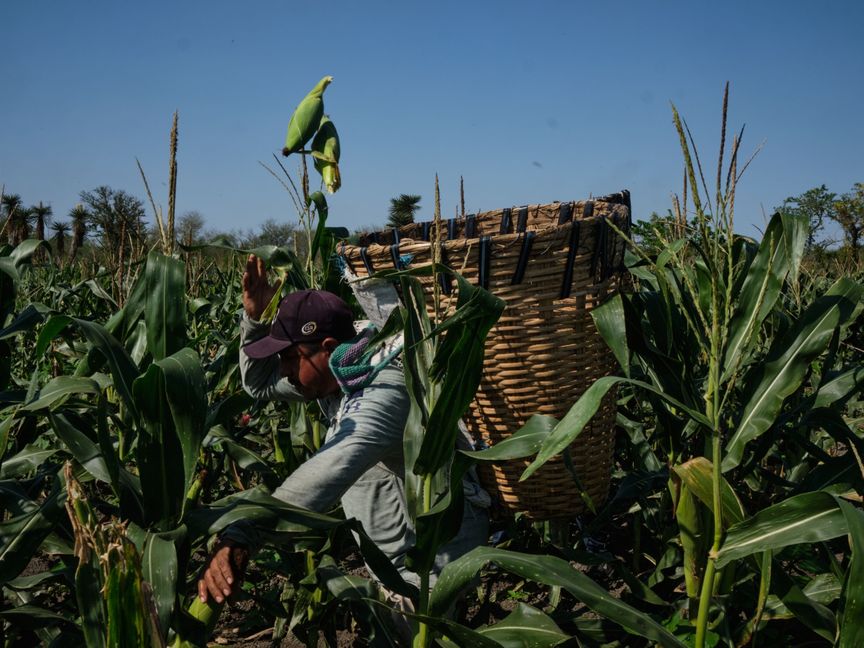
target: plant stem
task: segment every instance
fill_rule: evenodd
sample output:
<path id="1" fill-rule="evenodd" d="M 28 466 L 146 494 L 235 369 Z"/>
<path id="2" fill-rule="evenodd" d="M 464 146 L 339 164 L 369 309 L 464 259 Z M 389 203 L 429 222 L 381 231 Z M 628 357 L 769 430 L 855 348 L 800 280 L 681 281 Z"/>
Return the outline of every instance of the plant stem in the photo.
<path id="1" fill-rule="evenodd" d="M 428 614 L 429 596 L 429 585 L 430 575 L 428 570 L 424 569 L 420 575 L 420 582 L 418 608 L 419 613 L 423 615 Z M 422 507 L 423 513 L 428 513 L 432 507 L 432 480 L 433 474 L 429 473 L 424 475 L 423 480 L 423 500 Z M 413 644 L 414 648 L 427 648 L 429 641 L 429 629 L 426 623 L 421 621 L 418 626 L 418 631 L 414 638 Z"/>
<path id="2" fill-rule="evenodd" d="M 712 275 L 711 286 L 712 310 L 711 346 L 708 383 L 706 394 L 706 414 L 711 423 L 712 453 L 712 494 L 714 521 L 714 538 L 712 548 L 707 559 L 700 597 L 696 630 L 696 648 L 704 648 L 705 638 L 711 599 L 713 593 L 716 564 L 712 557 L 719 551 L 722 540 L 721 463 L 720 404 L 720 364 L 721 360 L 720 319 L 720 288 L 716 276 Z"/>

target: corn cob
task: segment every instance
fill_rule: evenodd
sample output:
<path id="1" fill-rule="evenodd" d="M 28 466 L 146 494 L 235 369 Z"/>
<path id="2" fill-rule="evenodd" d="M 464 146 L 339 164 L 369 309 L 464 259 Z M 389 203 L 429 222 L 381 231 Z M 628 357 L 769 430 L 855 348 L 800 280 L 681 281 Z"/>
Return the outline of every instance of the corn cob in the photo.
<path id="1" fill-rule="evenodd" d="M 284 156 L 301 150 L 306 143 L 312 138 L 319 126 L 323 115 L 323 93 L 332 80 L 332 76 L 325 76 L 299 104 L 292 115 L 289 122 L 285 146 L 282 151 Z"/>
<path id="2" fill-rule="evenodd" d="M 340 154 L 340 147 L 338 133 L 333 123 L 328 116 L 323 115 L 318 131 L 313 140 L 311 149 L 315 167 L 321 175 L 327 191 L 332 194 L 341 187 L 341 178 L 338 165 Z"/>

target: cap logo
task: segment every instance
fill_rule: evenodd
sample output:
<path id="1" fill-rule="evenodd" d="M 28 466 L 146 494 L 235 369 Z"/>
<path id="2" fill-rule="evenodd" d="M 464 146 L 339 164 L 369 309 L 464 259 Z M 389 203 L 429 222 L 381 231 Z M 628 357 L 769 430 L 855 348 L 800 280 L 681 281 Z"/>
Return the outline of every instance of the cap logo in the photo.
<path id="1" fill-rule="evenodd" d="M 311 321 L 304 324 L 301 329 L 301 333 L 307 336 L 313 334 L 317 329 L 317 324 L 315 321 Z"/>

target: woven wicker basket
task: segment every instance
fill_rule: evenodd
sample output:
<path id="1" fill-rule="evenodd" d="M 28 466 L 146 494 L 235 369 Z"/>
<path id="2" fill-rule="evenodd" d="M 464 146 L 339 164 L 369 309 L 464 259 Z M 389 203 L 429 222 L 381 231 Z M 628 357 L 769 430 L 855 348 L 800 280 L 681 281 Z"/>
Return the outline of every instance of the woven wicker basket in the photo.
<path id="1" fill-rule="evenodd" d="M 491 446 L 518 430 L 534 413 L 560 418 L 595 380 L 614 371 L 614 359 L 594 327 L 589 311 L 618 289 L 624 249 L 623 242 L 608 225 L 609 220 L 625 231 L 630 225 L 629 193 L 625 192 L 593 200 L 498 210 L 444 222 L 450 240 L 441 241 L 444 262 L 475 284 L 482 285 L 506 302 L 504 313 L 487 338 L 482 381 L 466 422 L 473 435 Z M 522 512 L 537 520 L 574 516 L 583 511 L 585 494 L 598 506 L 604 502 L 608 493 L 614 441 L 614 393 L 610 392 L 598 411 L 569 450 L 577 480 L 558 456 L 522 484 L 518 479 L 529 461 L 522 460 L 481 467 L 481 477 L 500 507 L 509 512 Z M 420 222 L 398 229 L 363 236 L 357 246 L 342 246 L 338 251 L 356 275 L 363 277 L 387 268 L 425 265 L 431 262 L 431 226 Z M 425 286 L 431 294 L 431 279 Z"/>

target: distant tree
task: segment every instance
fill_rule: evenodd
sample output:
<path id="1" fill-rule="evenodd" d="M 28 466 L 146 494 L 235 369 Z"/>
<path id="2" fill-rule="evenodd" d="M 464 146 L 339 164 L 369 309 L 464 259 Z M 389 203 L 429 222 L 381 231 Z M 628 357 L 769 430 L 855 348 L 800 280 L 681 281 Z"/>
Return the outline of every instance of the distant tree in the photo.
<path id="1" fill-rule="evenodd" d="M 852 192 L 841 195 L 839 199 L 834 202 L 834 212 L 830 217 L 839 224 L 843 231 L 845 243 L 849 245 L 852 251 L 857 253 L 861 246 L 861 240 L 864 235 L 864 183 L 854 183 Z"/>
<path id="2" fill-rule="evenodd" d="M 50 220 L 53 211 L 49 205 L 45 205 L 40 201 L 38 205 L 31 207 L 30 211 L 35 224 L 35 234 L 37 240 L 44 241 L 45 237 L 46 226 Z"/>
<path id="3" fill-rule="evenodd" d="M 75 259 L 85 240 L 87 231 L 87 224 L 89 220 L 89 212 L 82 204 L 78 204 L 68 213 L 72 223 L 72 237 L 71 248 L 69 256 L 70 261 Z"/>
<path id="4" fill-rule="evenodd" d="M 414 222 L 416 213 L 420 208 L 421 195 L 417 195 L 401 194 L 396 198 L 390 199 L 389 215 L 387 225 L 392 228 L 400 227 Z"/>
<path id="5" fill-rule="evenodd" d="M 129 258 L 131 254 L 143 247 L 146 240 L 146 231 L 144 225 L 145 209 L 141 200 L 121 190 L 115 190 L 107 186 L 101 186 L 91 191 L 82 191 L 80 195 L 81 201 L 88 209 L 88 223 L 90 231 L 99 237 L 101 246 L 107 253 L 120 258 Z"/>
<path id="6" fill-rule="evenodd" d="M 31 231 L 31 225 L 33 218 L 33 207 L 22 207 L 17 208 L 11 216 L 12 229 L 14 233 L 13 245 L 17 245 L 29 238 Z"/>
<path id="7" fill-rule="evenodd" d="M 51 229 L 54 233 L 52 239 L 57 258 L 62 260 L 65 253 L 65 244 L 70 232 L 70 224 L 65 221 L 54 221 L 51 225 Z"/>
<path id="8" fill-rule="evenodd" d="M 292 246 L 296 243 L 297 226 L 293 223 L 287 222 L 279 223 L 272 219 L 266 219 L 259 227 L 259 231 L 250 231 L 240 236 L 240 242 L 242 247 L 254 248 L 263 245 Z"/>
<path id="9" fill-rule="evenodd" d="M 823 227 L 826 218 L 834 220 L 836 196 L 833 192 L 828 191 L 826 185 L 821 186 L 810 189 L 799 195 L 787 198 L 777 210 L 806 217 L 809 224 L 807 247 L 812 248 L 816 243 L 818 233 Z"/>
<path id="10" fill-rule="evenodd" d="M 203 230 L 205 223 L 203 216 L 198 211 L 186 211 L 180 218 L 178 224 L 178 229 L 179 239 L 182 244 L 188 246 L 199 243 L 201 239 L 201 233 Z"/>
<path id="11" fill-rule="evenodd" d="M 4 218 L 3 230 L 6 234 L 8 242 L 14 245 L 15 237 L 17 233 L 15 220 L 18 210 L 22 208 L 22 200 L 19 194 L 4 194 L 0 200 L 0 209 Z"/>

